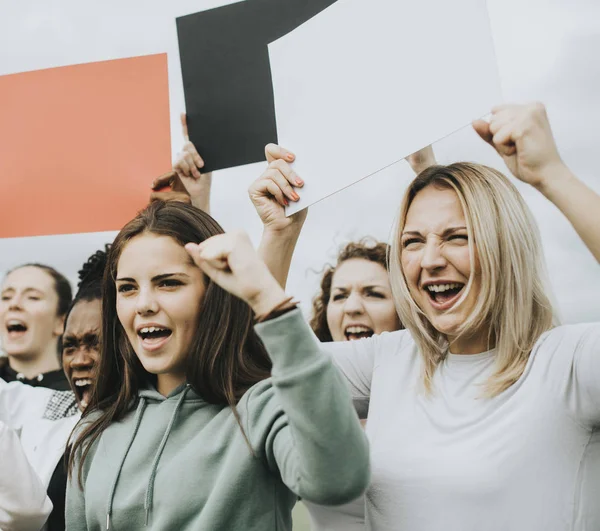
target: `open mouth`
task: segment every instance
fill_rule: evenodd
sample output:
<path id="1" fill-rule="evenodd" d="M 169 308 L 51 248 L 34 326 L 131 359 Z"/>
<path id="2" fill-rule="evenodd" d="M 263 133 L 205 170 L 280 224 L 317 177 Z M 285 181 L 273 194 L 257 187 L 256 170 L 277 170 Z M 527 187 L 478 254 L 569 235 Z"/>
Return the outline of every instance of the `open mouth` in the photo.
<path id="1" fill-rule="evenodd" d="M 166 343 L 172 334 L 172 332 L 169 328 L 154 326 L 146 327 L 138 329 L 138 335 L 142 341 L 144 348 L 148 350 L 154 350 L 161 347 L 162 345 Z"/>
<path id="2" fill-rule="evenodd" d="M 79 402 L 84 410 L 89 404 L 91 397 L 93 380 L 91 379 L 78 378 L 80 379 L 73 379 L 74 391 Z"/>
<path id="3" fill-rule="evenodd" d="M 351 341 L 371 337 L 374 333 L 373 329 L 363 325 L 351 325 L 346 328 L 344 332 L 347 341 Z"/>
<path id="4" fill-rule="evenodd" d="M 465 284 L 461 283 L 447 283 L 443 284 L 430 284 L 425 286 L 425 290 L 434 304 L 434 306 L 440 309 L 446 309 L 452 306 L 460 296 Z"/>
<path id="5" fill-rule="evenodd" d="M 23 336 L 27 332 L 28 328 L 26 324 L 22 321 L 17 319 L 11 319 L 6 322 L 6 327 L 8 334 L 9 339 L 17 339 Z"/>

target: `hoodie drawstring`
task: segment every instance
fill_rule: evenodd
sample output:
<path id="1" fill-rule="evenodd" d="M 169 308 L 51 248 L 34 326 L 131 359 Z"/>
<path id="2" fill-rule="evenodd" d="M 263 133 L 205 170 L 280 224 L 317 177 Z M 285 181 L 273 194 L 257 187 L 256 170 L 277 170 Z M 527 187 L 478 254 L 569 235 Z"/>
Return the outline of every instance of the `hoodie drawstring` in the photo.
<path id="1" fill-rule="evenodd" d="M 144 398 L 140 398 L 140 400 L 136 412 L 134 420 L 134 429 L 131 437 L 120 463 L 117 473 L 110 489 L 108 503 L 107 512 L 106 531 L 110 531 L 110 520 L 112 513 L 114 495 L 116 488 L 125 460 L 137 434 L 146 405 L 146 402 Z"/>
<path id="2" fill-rule="evenodd" d="M 186 395 L 191 388 L 188 384 L 183 391 L 177 403 L 170 420 L 153 462 L 146 492 L 145 505 L 144 503 L 145 511 L 145 525 L 148 525 L 150 511 L 152 507 L 153 499 L 154 483 L 158 465 L 160 459 L 178 413 L 185 399 Z"/>

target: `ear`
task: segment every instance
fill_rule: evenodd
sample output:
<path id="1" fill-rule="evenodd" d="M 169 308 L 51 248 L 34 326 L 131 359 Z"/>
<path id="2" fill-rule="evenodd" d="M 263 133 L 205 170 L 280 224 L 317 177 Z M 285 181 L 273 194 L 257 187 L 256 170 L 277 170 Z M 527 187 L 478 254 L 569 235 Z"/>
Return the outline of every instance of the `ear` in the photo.
<path id="1" fill-rule="evenodd" d="M 64 331 L 65 320 L 65 316 L 57 316 L 55 319 L 55 324 L 53 332 L 54 336 L 58 337 L 62 335 Z"/>

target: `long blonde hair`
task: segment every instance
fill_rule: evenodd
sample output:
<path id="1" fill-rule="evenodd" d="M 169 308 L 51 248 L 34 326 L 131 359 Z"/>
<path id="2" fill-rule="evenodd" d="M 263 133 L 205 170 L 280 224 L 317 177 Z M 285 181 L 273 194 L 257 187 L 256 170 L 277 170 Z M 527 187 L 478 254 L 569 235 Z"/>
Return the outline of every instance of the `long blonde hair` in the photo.
<path id="1" fill-rule="evenodd" d="M 448 166 L 433 166 L 420 173 L 409 186 L 401 203 L 390 250 L 390 279 L 394 298 L 401 320 L 410 331 L 424 360 L 423 381 L 427 393 L 432 393 L 432 380 L 437 366 L 445 357 L 448 347 L 447 338 L 433 327 L 411 296 L 401 265 L 401 238 L 409 208 L 418 192 L 429 186 L 451 189 L 457 194 L 465 215 L 471 260 L 471 275 L 463 295 L 457 304 L 463 302 L 472 287 L 475 268 L 474 257 L 478 256 L 481 279 L 481 289 L 473 311 L 459 329 L 459 335 L 467 335 L 487 325 L 489 331 L 488 344 L 495 346 L 497 351 L 494 372 L 486 382 L 483 395 L 487 397 L 496 396 L 516 382 L 523 373 L 533 346 L 542 334 L 559 323 L 550 299 L 540 235 L 532 214 L 515 186 L 499 170 L 472 163 L 456 163 Z"/>

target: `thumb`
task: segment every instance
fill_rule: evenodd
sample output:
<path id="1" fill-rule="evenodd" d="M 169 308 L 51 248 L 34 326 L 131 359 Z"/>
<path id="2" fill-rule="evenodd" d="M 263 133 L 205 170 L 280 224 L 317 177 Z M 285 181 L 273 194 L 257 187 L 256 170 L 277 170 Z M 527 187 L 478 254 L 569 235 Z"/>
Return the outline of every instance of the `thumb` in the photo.
<path id="1" fill-rule="evenodd" d="M 490 124 L 484 120 L 480 119 L 472 122 L 472 125 L 477 134 L 486 142 L 495 148 L 493 141 L 493 135 L 490 129 Z"/>

